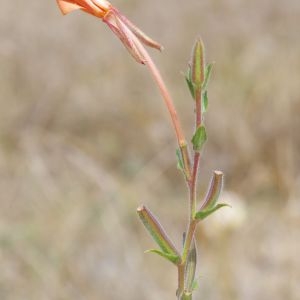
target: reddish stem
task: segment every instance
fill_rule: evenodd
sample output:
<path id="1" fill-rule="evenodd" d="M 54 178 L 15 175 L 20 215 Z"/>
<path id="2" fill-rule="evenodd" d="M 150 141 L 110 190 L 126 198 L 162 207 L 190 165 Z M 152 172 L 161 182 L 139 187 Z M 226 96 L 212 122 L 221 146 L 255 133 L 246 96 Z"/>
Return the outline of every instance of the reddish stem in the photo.
<path id="1" fill-rule="evenodd" d="M 166 105 L 172 120 L 172 123 L 174 127 L 178 143 L 181 148 L 184 145 L 186 145 L 186 141 L 184 135 L 174 104 L 172 99 L 167 89 L 159 71 L 147 51 L 141 43 L 138 38 L 137 38 L 132 34 L 131 38 L 133 39 L 140 52 L 144 58 L 145 59 L 145 63 L 148 67 L 150 71 L 160 90 L 162 96 Z"/>
<path id="2" fill-rule="evenodd" d="M 190 194 L 191 208 L 190 212 L 191 214 L 191 218 L 193 218 L 193 214 L 195 213 L 196 205 L 196 188 L 198 176 L 200 159 L 200 152 L 196 151 L 195 151 L 194 155 L 193 166 L 192 176 L 190 188 Z M 202 102 L 202 93 L 201 88 L 197 88 L 195 92 L 195 106 L 196 119 L 195 123 L 196 129 L 202 124 L 202 106 L 201 108 Z"/>

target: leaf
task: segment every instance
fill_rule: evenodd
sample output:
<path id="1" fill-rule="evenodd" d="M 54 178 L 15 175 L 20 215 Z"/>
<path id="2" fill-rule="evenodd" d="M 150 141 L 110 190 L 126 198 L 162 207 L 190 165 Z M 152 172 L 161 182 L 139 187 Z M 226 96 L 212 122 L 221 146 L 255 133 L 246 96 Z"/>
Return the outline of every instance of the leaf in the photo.
<path id="1" fill-rule="evenodd" d="M 207 139 L 206 131 L 204 126 L 202 125 L 198 127 L 192 139 L 193 149 L 198 152 L 201 151 L 202 148 L 204 144 Z"/>
<path id="2" fill-rule="evenodd" d="M 199 284 L 197 280 L 194 280 L 193 285 L 192 287 L 193 291 L 198 289 L 199 288 Z"/>
<path id="3" fill-rule="evenodd" d="M 191 176 L 190 163 L 189 152 L 188 154 L 187 144 L 184 144 L 180 145 L 180 147 L 181 148 L 176 150 L 177 162 L 177 168 L 182 171 L 183 175 L 185 176 L 186 180 L 190 180 Z"/>
<path id="4" fill-rule="evenodd" d="M 207 88 L 208 83 L 210 78 L 212 69 L 213 67 L 213 63 L 208 64 L 205 68 L 205 71 L 204 80 L 202 84 L 202 89 L 204 92 Z"/>
<path id="5" fill-rule="evenodd" d="M 190 92 L 194 100 L 195 98 L 195 94 L 194 85 L 191 79 L 191 68 L 189 67 L 186 76 L 185 74 L 185 79 L 188 86 Z"/>
<path id="6" fill-rule="evenodd" d="M 187 259 L 185 270 L 185 291 L 191 293 L 193 290 L 193 286 L 195 278 L 196 267 L 197 261 L 197 253 L 195 243 L 195 241 L 194 238 L 191 245 L 191 249 L 190 249 L 188 254 Z"/>
<path id="7" fill-rule="evenodd" d="M 177 168 L 184 173 L 184 163 L 182 157 L 182 155 L 180 149 L 176 149 L 177 164 Z"/>
<path id="8" fill-rule="evenodd" d="M 205 90 L 202 95 L 202 111 L 204 114 L 207 110 L 208 106 L 208 99 L 207 90 Z"/>
<path id="9" fill-rule="evenodd" d="M 165 258 L 171 262 L 175 264 L 178 264 L 180 260 L 180 256 L 176 255 L 175 255 L 168 253 L 155 249 L 151 249 L 144 252 L 147 253 L 155 253 Z"/>
<path id="10" fill-rule="evenodd" d="M 202 220 L 204 219 L 219 209 L 226 206 L 230 207 L 230 205 L 223 203 L 221 203 L 215 206 L 214 207 L 199 211 L 195 214 L 194 218 L 197 220 Z"/>
<path id="11" fill-rule="evenodd" d="M 180 257 L 179 253 L 174 245 L 157 219 L 151 212 L 149 209 L 144 206 L 142 206 L 137 209 L 137 212 L 139 216 L 145 227 L 155 241 L 162 251 L 164 253 L 167 255 L 176 256 Z"/>
<path id="12" fill-rule="evenodd" d="M 192 300 L 192 293 L 190 292 L 185 292 L 185 290 L 181 298 L 179 299 L 182 300 Z"/>

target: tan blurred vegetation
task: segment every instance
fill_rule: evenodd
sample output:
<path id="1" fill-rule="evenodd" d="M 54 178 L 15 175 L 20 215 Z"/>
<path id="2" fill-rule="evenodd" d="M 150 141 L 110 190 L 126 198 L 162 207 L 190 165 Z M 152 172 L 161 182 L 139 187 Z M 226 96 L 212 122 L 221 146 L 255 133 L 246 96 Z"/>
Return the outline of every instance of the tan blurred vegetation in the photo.
<path id="1" fill-rule="evenodd" d="M 155 86 L 145 68 L 136 64 L 101 21 L 78 12 L 62 18 L 55 1 L 3 1 L 0 12 L 0 104 L 0 300 L 122 299 L 139 300 L 175 299 L 176 270 L 158 257 L 142 252 L 155 246 L 137 219 L 135 208 L 142 203 L 148 205 L 159 217 L 178 245 L 186 220 L 186 187 L 175 165 L 175 140 L 169 118 Z M 194 299 L 219 300 L 299 300 L 300 262 L 299 258 L 300 242 L 300 160 L 300 86 L 300 0 L 227 1 L 213 0 L 172 1 L 118 0 L 113 3 L 148 33 L 164 45 L 165 52 L 152 54 L 166 78 L 187 134 L 191 136 L 193 125 L 192 102 L 180 71 L 185 71 L 195 36 L 201 35 L 206 45 L 208 60 L 216 62 L 209 88 L 210 103 L 206 120 L 209 137 L 202 163 L 201 188 L 203 193 L 213 169 L 222 169 L 226 175 L 224 197 L 234 204 L 229 216 L 228 208 L 218 212 L 215 218 L 207 221 L 198 236 L 200 287 Z"/>

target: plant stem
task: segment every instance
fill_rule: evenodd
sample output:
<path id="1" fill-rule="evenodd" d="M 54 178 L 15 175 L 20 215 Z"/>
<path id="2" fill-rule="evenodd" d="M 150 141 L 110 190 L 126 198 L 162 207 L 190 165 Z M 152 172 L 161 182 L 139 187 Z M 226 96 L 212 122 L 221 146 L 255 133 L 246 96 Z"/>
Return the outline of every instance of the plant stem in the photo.
<path id="1" fill-rule="evenodd" d="M 200 160 L 200 153 L 198 152 L 197 151 L 194 155 L 193 169 L 191 183 L 189 187 L 190 195 L 190 221 L 192 220 L 194 215 L 196 211 L 196 191 L 197 193 L 196 186 L 198 177 L 198 173 Z"/>
<path id="2" fill-rule="evenodd" d="M 172 99 L 168 91 L 160 73 L 147 51 L 137 38 L 133 35 L 132 38 L 137 46 L 142 55 L 145 59 L 145 63 L 153 77 L 158 86 L 160 91 L 168 110 L 172 120 L 176 135 L 179 146 L 186 145 L 186 140 L 184 136 L 183 132 L 177 113 Z"/>
<path id="3" fill-rule="evenodd" d="M 191 169 L 189 155 L 186 140 L 175 108 L 174 103 L 170 94 L 166 86 L 158 69 L 150 56 L 147 51 L 136 36 L 132 34 L 131 38 L 134 40 L 135 44 L 145 60 L 145 65 L 148 67 L 153 78 L 157 84 L 170 115 L 175 132 L 177 140 L 181 153 L 184 165 L 184 170 L 187 182 L 191 181 Z"/>
<path id="4" fill-rule="evenodd" d="M 177 291 L 176 295 L 177 293 L 177 298 L 180 300 L 182 296 L 184 289 L 184 282 L 185 268 L 185 264 L 181 264 L 179 265 L 178 266 L 178 286 Z"/>
<path id="5" fill-rule="evenodd" d="M 193 215 L 195 214 L 196 210 L 196 191 L 198 175 L 199 171 L 200 157 L 200 153 L 199 151 L 195 151 L 194 153 L 193 168 L 191 183 L 189 187 L 190 191 L 190 223 L 193 219 Z M 200 87 L 195 90 L 195 110 L 196 116 L 195 125 L 196 129 L 200 126 L 202 125 L 202 94 L 201 87 Z"/>
<path id="6" fill-rule="evenodd" d="M 187 232 L 186 237 L 182 254 L 182 259 L 181 263 L 184 264 L 186 263 L 186 261 L 191 245 L 194 235 L 196 227 L 196 226 L 198 222 L 197 220 L 191 220 L 189 223 Z"/>
<path id="7" fill-rule="evenodd" d="M 200 152 L 195 151 L 194 156 L 192 170 L 190 165 L 187 144 L 173 101 L 167 89 L 159 71 L 147 51 L 136 37 L 133 34 L 132 38 L 145 60 L 145 62 L 159 88 L 172 120 L 176 135 L 178 144 L 180 148 L 183 160 L 187 184 L 188 185 L 190 201 L 189 210 L 189 221 L 181 257 L 181 261 L 178 265 L 178 283 L 177 296 L 179 300 L 183 299 L 184 295 L 184 291 L 185 271 L 187 259 L 191 246 L 198 221 L 193 218 L 196 211 L 196 189 L 200 159 Z M 202 112 L 201 107 L 202 95 L 201 88 L 197 88 L 195 96 L 196 128 L 202 125 Z"/>
<path id="8" fill-rule="evenodd" d="M 196 190 L 199 170 L 200 158 L 200 151 L 194 151 L 193 169 L 190 184 L 188 185 L 189 191 L 190 200 L 189 215 L 189 221 L 181 259 L 182 268 L 178 268 L 178 278 L 184 277 L 184 275 L 179 272 L 184 272 L 187 261 L 188 256 L 194 236 L 196 228 L 198 221 L 194 219 L 194 215 L 196 212 L 196 204 L 197 196 L 196 198 L 197 188 Z M 198 87 L 195 91 L 195 111 L 196 115 L 195 122 L 196 130 L 202 123 L 202 94 L 201 87 Z M 180 290 L 182 295 L 184 290 L 179 286 L 178 290 Z M 178 299 L 184 300 L 184 295 Z"/>
<path id="9" fill-rule="evenodd" d="M 201 126 L 202 122 L 202 104 L 201 106 L 202 98 L 202 93 L 201 88 L 197 88 L 195 92 L 195 96 L 196 112 L 196 128 L 200 126 Z"/>

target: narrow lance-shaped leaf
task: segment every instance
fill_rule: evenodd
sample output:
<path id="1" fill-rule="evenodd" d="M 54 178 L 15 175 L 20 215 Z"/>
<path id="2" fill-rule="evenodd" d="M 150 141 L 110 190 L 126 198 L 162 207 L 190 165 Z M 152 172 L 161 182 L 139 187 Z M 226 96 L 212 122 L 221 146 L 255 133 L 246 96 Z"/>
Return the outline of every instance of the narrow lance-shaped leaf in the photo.
<path id="1" fill-rule="evenodd" d="M 185 271 L 185 291 L 187 294 L 191 294 L 193 290 L 195 277 L 196 268 L 197 260 L 197 253 L 195 244 L 195 240 L 193 239 L 190 250 L 187 257 L 187 261 Z"/>
<path id="2" fill-rule="evenodd" d="M 190 180 L 191 176 L 191 167 L 189 153 L 188 151 L 188 147 L 186 143 L 184 143 L 180 145 L 180 150 L 183 166 L 184 173 L 186 177 L 187 180 Z"/>
<path id="3" fill-rule="evenodd" d="M 200 152 L 204 144 L 207 139 L 206 131 L 204 126 L 202 125 L 198 127 L 192 139 L 193 149 L 198 152 Z"/>
<path id="4" fill-rule="evenodd" d="M 189 65 L 187 73 L 185 76 L 185 79 L 188 86 L 190 92 L 194 100 L 195 98 L 195 94 L 194 85 L 192 81 L 191 74 L 191 68 Z"/>
<path id="5" fill-rule="evenodd" d="M 182 172 L 187 180 L 190 180 L 191 176 L 191 166 L 189 153 L 187 143 L 186 145 L 186 142 L 180 145 L 180 148 L 176 149 L 177 164 L 177 168 Z"/>
<path id="6" fill-rule="evenodd" d="M 169 253 L 164 252 L 160 250 L 155 249 L 151 249 L 144 252 L 147 253 L 154 253 L 159 255 L 165 258 L 171 262 L 175 264 L 178 264 L 180 260 L 180 257 L 177 255 L 173 255 Z"/>
<path id="7" fill-rule="evenodd" d="M 208 64 L 205 68 L 205 71 L 204 80 L 202 84 L 202 89 L 204 92 L 207 88 L 208 83 L 210 78 L 212 69 L 213 67 L 213 63 Z"/>
<path id="8" fill-rule="evenodd" d="M 156 242 L 162 251 L 163 253 L 167 254 L 171 257 L 178 257 L 178 262 L 180 259 L 180 255 L 176 248 L 167 235 L 165 231 L 159 222 L 151 212 L 149 209 L 144 206 L 142 206 L 137 209 L 137 212 L 139 216 L 145 227 Z"/>
<path id="9" fill-rule="evenodd" d="M 205 90 L 202 95 L 202 111 L 204 114 L 207 110 L 208 106 L 208 99 L 207 90 Z"/>
<path id="10" fill-rule="evenodd" d="M 214 207 L 199 211 L 196 213 L 194 218 L 197 220 L 202 220 L 204 219 L 219 209 L 226 206 L 230 207 L 229 205 L 224 203 L 220 203 L 215 206 Z"/>
<path id="11" fill-rule="evenodd" d="M 180 149 L 176 149 L 177 164 L 177 168 L 184 173 L 184 165 Z"/>

